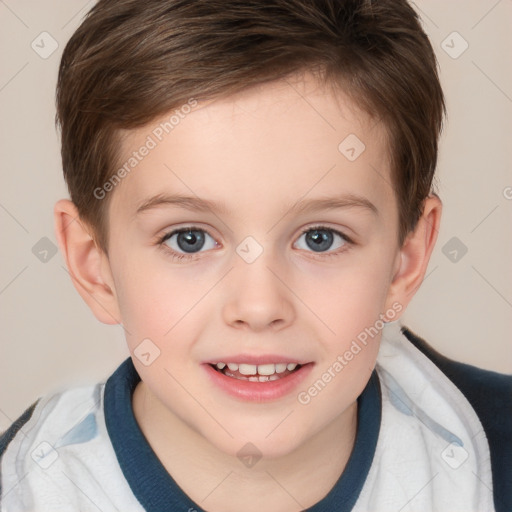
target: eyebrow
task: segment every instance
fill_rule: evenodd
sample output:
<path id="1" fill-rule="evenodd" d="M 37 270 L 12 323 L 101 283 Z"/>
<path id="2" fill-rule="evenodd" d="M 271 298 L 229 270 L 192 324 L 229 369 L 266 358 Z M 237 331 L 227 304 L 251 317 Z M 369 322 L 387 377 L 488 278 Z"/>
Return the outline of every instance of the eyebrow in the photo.
<path id="1" fill-rule="evenodd" d="M 319 211 L 357 207 L 370 211 L 378 217 L 379 212 L 375 205 L 366 198 L 355 194 L 346 194 L 342 196 L 321 198 L 306 200 L 300 200 L 285 210 L 288 213 L 314 213 Z M 143 201 L 141 205 L 137 208 L 136 215 L 156 208 L 168 206 L 176 206 L 193 211 L 210 212 L 225 214 L 229 212 L 225 204 L 197 197 L 178 195 L 174 195 L 158 194 Z"/>

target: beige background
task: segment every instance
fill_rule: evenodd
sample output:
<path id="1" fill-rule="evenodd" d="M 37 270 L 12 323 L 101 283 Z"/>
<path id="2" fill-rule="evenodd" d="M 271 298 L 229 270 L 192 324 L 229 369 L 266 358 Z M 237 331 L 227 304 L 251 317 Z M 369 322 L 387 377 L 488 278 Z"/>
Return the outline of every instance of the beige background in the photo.
<path id="1" fill-rule="evenodd" d="M 128 354 L 120 327 L 99 324 L 74 288 L 59 253 L 42 262 L 33 254 L 33 248 L 44 236 L 56 245 L 52 215 L 53 203 L 67 193 L 62 177 L 58 141 L 54 126 L 54 93 L 58 63 L 65 44 L 93 3 L 74 0 L 1 0 L 0 5 L 0 120 L 1 169 L 0 216 L 2 239 L 0 282 L 1 333 L 0 374 L 0 430 L 12 422 L 35 398 L 51 390 L 106 377 Z M 426 0 L 415 3 L 438 55 L 449 115 L 442 141 L 438 171 L 439 191 L 444 203 L 444 215 L 438 241 L 425 282 L 404 316 L 404 323 L 449 357 L 489 369 L 512 373 L 510 332 L 512 325 L 512 239 L 511 235 L 512 203 L 511 143 L 512 139 L 512 91 L 511 54 L 512 0 L 463 1 Z M 45 60 L 31 46 L 32 40 L 39 44 L 38 52 L 51 50 L 49 36 L 39 36 L 46 30 L 58 44 L 57 50 Z M 453 263 L 454 247 L 445 245 L 455 236 L 468 252 Z M 467 41 L 468 49 L 458 56 Z M 46 37 L 44 49 L 39 41 Z"/>

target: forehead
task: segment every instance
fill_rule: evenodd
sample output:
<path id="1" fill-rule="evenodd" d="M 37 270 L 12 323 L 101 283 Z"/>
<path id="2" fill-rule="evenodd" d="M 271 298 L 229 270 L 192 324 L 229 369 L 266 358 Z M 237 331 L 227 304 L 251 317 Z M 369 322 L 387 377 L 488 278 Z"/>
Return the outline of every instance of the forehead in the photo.
<path id="1" fill-rule="evenodd" d="M 306 195 L 317 196 L 335 193 L 366 194 L 370 201 L 383 205 L 395 196 L 391 188 L 386 128 L 360 109 L 341 90 L 335 93 L 310 75 L 262 85 L 232 96 L 197 103 L 191 108 L 177 108 L 144 127 L 126 133 L 122 145 L 120 165 L 130 170 L 114 192 L 112 209 L 134 213 L 147 200 L 155 195 L 177 193 L 221 202 L 229 208 L 242 208 L 247 212 L 265 207 L 272 208 L 274 201 L 289 204 Z"/>

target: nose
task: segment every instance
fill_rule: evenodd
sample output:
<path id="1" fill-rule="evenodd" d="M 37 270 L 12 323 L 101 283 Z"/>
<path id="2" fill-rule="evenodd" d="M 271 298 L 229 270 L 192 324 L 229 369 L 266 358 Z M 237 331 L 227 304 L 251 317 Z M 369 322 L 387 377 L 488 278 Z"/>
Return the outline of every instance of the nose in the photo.
<path id="1" fill-rule="evenodd" d="M 285 283 L 287 282 L 286 275 L 280 269 L 278 265 L 263 254 L 254 262 L 249 264 L 239 258 L 230 276 L 223 308 L 223 318 L 226 324 L 234 328 L 259 332 L 267 329 L 274 330 L 280 330 L 293 323 L 295 316 L 295 310 L 292 300 L 293 294 Z"/>

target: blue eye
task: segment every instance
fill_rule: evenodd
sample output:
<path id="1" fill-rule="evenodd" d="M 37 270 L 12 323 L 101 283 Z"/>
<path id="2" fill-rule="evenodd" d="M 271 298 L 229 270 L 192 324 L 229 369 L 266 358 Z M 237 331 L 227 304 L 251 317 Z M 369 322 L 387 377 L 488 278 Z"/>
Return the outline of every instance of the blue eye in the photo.
<path id="1" fill-rule="evenodd" d="M 309 249 L 316 253 L 320 253 L 328 251 L 331 249 L 339 249 L 352 241 L 342 233 L 334 229 L 321 226 L 317 226 L 303 231 L 299 238 L 299 242 L 305 234 L 305 243 L 307 247 L 299 247 L 299 248 L 308 250 Z M 331 255 L 332 251 L 328 254 Z"/>
<path id="2" fill-rule="evenodd" d="M 200 253 L 220 246 L 207 231 L 191 225 L 187 227 L 174 230 L 162 236 L 158 242 L 160 246 L 166 246 L 166 252 L 172 259 L 179 260 L 187 259 L 192 260 Z M 296 243 L 299 249 L 303 249 L 314 254 L 325 257 L 332 256 L 336 256 L 353 244 L 352 240 L 342 233 L 334 229 L 324 226 L 314 226 L 303 231 Z M 303 238 L 305 243 L 300 243 Z M 341 251 L 336 251 L 336 249 L 341 249 Z"/>
<path id="3" fill-rule="evenodd" d="M 204 248 L 206 250 L 214 248 L 218 245 L 208 233 L 201 229 L 193 227 L 188 227 L 179 230 L 175 230 L 167 234 L 161 239 L 160 243 L 164 244 L 177 253 L 195 254 Z M 207 240 L 208 237 L 210 241 Z"/>

